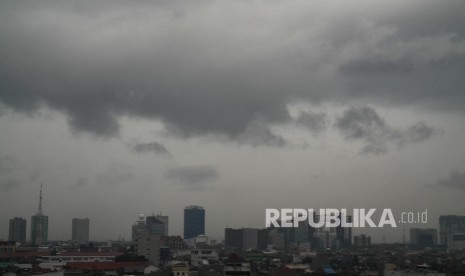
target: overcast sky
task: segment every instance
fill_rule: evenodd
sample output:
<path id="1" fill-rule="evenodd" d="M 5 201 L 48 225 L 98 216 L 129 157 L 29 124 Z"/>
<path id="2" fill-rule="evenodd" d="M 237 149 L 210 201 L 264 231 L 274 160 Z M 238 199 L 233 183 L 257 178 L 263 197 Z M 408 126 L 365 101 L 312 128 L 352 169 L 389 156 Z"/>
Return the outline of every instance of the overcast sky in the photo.
<path id="1" fill-rule="evenodd" d="M 30 217 L 37 211 L 40 182 L 44 184 L 43 212 L 49 216 L 49 239 L 70 239 L 72 217 L 90 217 L 91 240 L 130 238 L 130 229 L 139 214 L 161 213 L 170 217 L 170 235 L 182 234 L 183 208 L 188 205 L 203 205 L 206 210 L 206 234 L 222 240 L 225 227 L 264 227 L 266 208 L 392 208 L 395 212 L 429 210 L 429 223 L 424 227 L 436 227 L 440 214 L 465 214 L 465 28 L 465 1 L 442 0 L 381 1 L 363 0 L 327 1 L 165 1 L 0 1 L 0 239 L 8 239 L 8 220 L 16 215 L 27 218 L 29 239 Z M 403 230 L 357 229 L 355 233 L 368 233 L 378 242 L 384 234 L 388 242 L 401 241 Z"/>

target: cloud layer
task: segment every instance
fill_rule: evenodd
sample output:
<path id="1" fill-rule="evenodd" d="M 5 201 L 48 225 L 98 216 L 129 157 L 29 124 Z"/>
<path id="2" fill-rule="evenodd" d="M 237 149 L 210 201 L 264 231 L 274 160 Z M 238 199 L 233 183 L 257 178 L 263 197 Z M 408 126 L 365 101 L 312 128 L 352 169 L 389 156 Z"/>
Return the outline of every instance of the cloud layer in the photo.
<path id="1" fill-rule="evenodd" d="M 130 148 L 137 153 L 141 154 L 146 153 L 152 153 L 156 155 L 170 155 L 169 151 L 168 151 L 164 145 L 158 142 L 150 142 L 146 143 L 136 142 L 132 144 L 131 143 Z"/>
<path id="2" fill-rule="evenodd" d="M 374 102 L 403 104 L 445 110 L 462 110 L 465 97 L 461 89 L 465 84 L 463 73 L 465 66 L 465 42 L 462 30 L 454 27 L 450 20 L 462 20 L 463 6 L 451 1 L 441 2 L 441 8 L 447 11 L 447 17 L 433 19 L 435 28 L 417 30 L 422 17 L 415 15 L 433 13 L 438 7 L 435 1 L 422 1 L 421 6 L 409 9 L 404 2 L 397 1 L 387 4 L 374 4 L 368 1 L 355 0 L 340 8 L 318 2 L 257 2 L 255 6 L 246 2 L 201 2 L 193 5 L 175 1 L 129 3 L 122 1 L 99 1 L 85 7 L 70 1 L 30 3 L 3 1 L 0 8 L 0 26 L 2 61 L 0 67 L 0 103 L 15 110 L 29 113 L 44 105 L 67 115 L 69 124 L 73 131 L 91 133 L 105 138 L 119 135 L 119 118 L 124 115 L 161 121 L 169 131 L 183 137 L 212 134 L 254 145 L 283 146 L 284 140 L 270 130 L 269 125 L 291 122 L 287 106 L 294 101 L 314 103 L 361 99 Z M 297 122 L 316 133 L 325 127 L 322 118 L 303 113 Z"/>
<path id="3" fill-rule="evenodd" d="M 367 153 L 378 154 L 387 152 L 389 144 L 394 144 L 400 147 L 409 143 L 415 143 L 424 141 L 428 139 L 433 135 L 439 131 L 434 128 L 429 126 L 423 122 L 419 122 L 411 126 L 406 130 L 397 129 L 388 125 L 378 114 L 373 108 L 366 106 L 352 107 L 344 111 L 343 115 L 337 118 L 335 126 L 337 127 L 346 140 L 359 140 L 364 142 L 365 145 L 360 152 Z"/>
<path id="4" fill-rule="evenodd" d="M 460 190 L 465 190 L 465 171 L 453 170 L 452 170 L 447 178 L 439 180 L 438 180 L 436 184 L 443 187 L 448 188 Z"/>
<path id="5" fill-rule="evenodd" d="M 197 166 L 187 166 L 175 167 L 170 169 L 165 172 L 164 178 L 169 181 L 173 182 L 176 184 L 181 185 L 190 190 L 201 190 L 205 188 L 209 183 L 215 180 L 219 177 L 219 173 L 217 169 L 211 166 L 195 165 Z"/>

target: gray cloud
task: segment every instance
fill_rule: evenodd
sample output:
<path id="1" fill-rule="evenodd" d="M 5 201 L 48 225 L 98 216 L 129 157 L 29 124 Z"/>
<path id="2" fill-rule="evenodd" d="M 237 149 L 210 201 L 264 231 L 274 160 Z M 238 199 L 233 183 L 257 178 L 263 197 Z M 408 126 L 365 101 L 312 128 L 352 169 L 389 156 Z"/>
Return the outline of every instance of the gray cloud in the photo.
<path id="1" fill-rule="evenodd" d="M 397 129 L 386 124 L 385 120 L 379 116 L 377 112 L 373 108 L 366 106 L 352 107 L 344 111 L 343 115 L 337 118 L 335 126 L 337 127 L 346 140 L 359 140 L 364 141 L 366 145 L 361 150 L 362 153 L 380 154 L 388 152 L 388 144 L 395 144 L 399 147 L 409 143 L 414 143 L 421 142 L 426 140 L 439 131 L 423 122 L 419 122 L 413 125 L 406 130 Z"/>
<path id="2" fill-rule="evenodd" d="M 5 175 L 13 171 L 14 169 L 18 164 L 16 158 L 10 155 L 5 155 L 7 156 L 1 156 L 0 159 L 0 176 L 3 175 Z"/>
<path id="3" fill-rule="evenodd" d="M 440 186 L 448 188 L 461 190 L 465 190 L 465 171 L 454 170 L 449 173 L 449 174 L 448 178 L 444 179 L 438 180 L 436 184 Z"/>
<path id="4" fill-rule="evenodd" d="M 424 141 L 428 139 L 433 135 L 441 131 L 437 129 L 433 128 L 429 126 L 424 122 L 418 122 L 410 127 L 406 132 L 406 136 L 409 141 L 412 142 L 419 142 Z"/>
<path id="5" fill-rule="evenodd" d="M 107 167 L 95 176 L 95 180 L 97 184 L 103 184 L 115 186 L 128 185 L 130 180 L 134 177 L 134 175 L 130 166 L 126 164 L 117 162 L 113 162 Z M 81 184 L 81 185 L 89 183 L 85 179 L 79 180 L 76 184 Z"/>
<path id="6" fill-rule="evenodd" d="M 87 178 L 83 177 L 78 177 L 75 183 L 73 184 L 72 185 L 73 188 L 83 188 L 88 186 L 89 184 L 89 180 L 88 182 Z"/>
<path id="7" fill-rule="evenodd" d="M 158 142 L 153 142 L 145 143 L 135 142 L 134 144 L 130 144 L 131 149 L 137 153 L 152 153 L 156 155 L 164 155 L 169 156 L 170 154 L 169 152 L 164 145 Z"/>
<path id="8" fill-rule="evenodd" d="M 16 157 L 10 155 L 0 156 L 0 190 L 4 192 L 10 192 L 15 189 L 20 187 L 21 183 L 15 172 L 19 169 L 20 164 Z"/>
<path id="9" fill-rule="evenodd" d="M 2 61 L 0 68 L 0 103 L 20 112 L 32 112 L 43 105 L 68 115 L 69 125 L 74 132 L 87 132 L 103 137 L 118 136 L 121 116 L 141 117 L 163 122 L 166 128 L 186 137 L 212 134 L 245 143 L 281 146 L 285 141 L 265 127 L 254 127 L 255 120 L 263 120 L 269 125 L 291 122 L 286 105 L 295 100 L 311 102 L 330 102 L 334 100 L 363 98 L 382 103 L 391 102 L 445 110 L 461 110 L 465 101 L 464 92 L 465 44 L 464 35 L 455 20 L 461 20 L 458 14 L 463 14 L 463 7 L 452 1 L 440 1 L 444 16 L 432 17 L 427 25 L 437 26 L 418 33 L 419 24 L 410 23 L 415 14 L 433 14 L 438 7 L 435 1 L 423 1 L 421 11 L 412 9 L 399 14 L 395 8 L 404 10 L 404 3 L 369 5 L 363 0 L 353 0 L 351 6 L 361 5 L 366 8 L 341 14 L 337 9 L 329 9 L 322 3 L 276 3 L 289 13 L 285 16 L 271 5 L 262 4 L 252 7 L 244 1 L 231 4 L 205 1 L 194 5 L 177 1 L 132 3 L 121 1 L 100 1 L 85 7 L 66 1 L 59 3 L 44 1 L 39 4 L 2 1 L 0 8 L 0 26 Z M 318 13 L 319 23 L 313 19 Z"/>
<path id="10" fill-rule="evenodd" d="M 302 112 L 296 120 L 296 123 L 303 126 L 309 130 L 313 133 L 318 133 L 326 129 L 327 125 L 326 114 L 322 113 Z"/>
<path id="11" fill-rule="evenodd" d="M 255 147 L 263 145 L 273 147 L 282 147 L 286 145 L 286 141 L 283 137 L 272 132 L 268 126 L 264 122 L 254 121 L 236 138 L 240 143 L 247 144 Z"/>
<path id="12" fill-rule="evenodd" d="M 15 179 L 9 179 L 5 180 L 0 180 L 0 190 L 4 192 L 10 192 L 15 189 L 19 187 L 21 184 L 19 180 Z"/>
<path id="13" fill-rule="evenodd" d="M 164 176 L 165 179 L 176 183 L 180 184 L 189 189 L 196 190 L 200 190 L 206 188 L 207 184 L 215 180 L 219 177 L 219 173 L 217 169 L 210 166 L 205 166 L 199 165 L 197 166 L 189 166 L 177 167 L 167 170 Z"/>

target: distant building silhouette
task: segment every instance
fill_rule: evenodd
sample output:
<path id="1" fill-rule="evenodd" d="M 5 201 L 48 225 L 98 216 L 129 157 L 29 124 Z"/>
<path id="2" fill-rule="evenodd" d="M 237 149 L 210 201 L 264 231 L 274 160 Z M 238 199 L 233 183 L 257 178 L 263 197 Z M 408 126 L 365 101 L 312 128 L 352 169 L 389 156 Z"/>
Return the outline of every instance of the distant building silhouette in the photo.
<path id="1" fill-rule="evenodd" d="M 188 246 L 182 238 L 183 237 L 177 236 L 161 236 L 160 239 L 160 246 L 163 247 L 167 247 L 171 249 L 172 250 L 177 250 L 186 249 L 189 247 Z"/>
<path id="2" fill-rule="evenodd" d="M 411 245 L 421 248 L 429 247 L 433 247 L 437 245 L 438 241 L 438 233 L 437 229 L 431 228 L 411 228 L 410 231 L 410 241 Z"/>
<path id="3" fill-rule="evenodd" d="M 135 241 L 135 251 L 138 256 L 144 256 L 152 265 L 158 266 L 160 262 L 160 235 L 154 234 L 149 233 L 148 230 L 144 230 L 136 234 Z"/>
<path id="4" fill-rule="evenodd" d="M 366 234 L 362 234 L 358 236 L 354 236 L 354 240 L 353 245 L 357 247 L 366 247 L 371 245 L 371 237 L 369 236 L 364 235 Z"/>
<path id="5" fill-rule="evenodd" d="M 137 234 L 143 231 L 147 231 L 152 234 L 156 234 L 160 236 L 168 236 L 169 218 L 168 216 L 157 215 L 147 216 L 147 218 L 144 214 L 140 214 L 137 221 L 132 225 L 132 241 L 135 241 Z"/>
<path id="6" fill-rule="evenodd" d="M 161 236 L 165 236 L 167 231 L 166 232 L 166 227 L 167 227 L 163 221 L 156 216 L 147 216 L 146 219 L 146 227 L 151 234 L 157 234 Z"/>
<path id="7" fill-rule="evenodd" d="M 9 236 L 8 240 L 18 242 L 22 244 L 25 244 L 26 240 L 26 227 L 27 223 L 26 220 L 20 217 L 15 217 L 9 220 Z"/>
<path id="8" fill-rule="evenodd" d="M 460 237 L 463 233 L 465 237 L 465 216 L 448 215 L 444 216 L 439 216 L 439 227 L 440 244 L 451 248 L 453 244 L 452 244 L 454 240 L 457 241 L 457 237 L 453 239 L 454 236 Z M 457 245 L 457 242 L 454 243 Z M 458 246 L 453 246 L 456 247 Z"/>
<path id="9" fill-rule="evenodd" d="M 72 221 L 72 241 L 80 243 L 87 243 L 89 240 L 89 219 L 87 218 L 73 218 Z"/>
<path id="10" fill-rule="evenodd" d="M 138 219 L 132 226 L 132 241 L 136 241 L 136 240 L 138 233 L 139 233 L 146 230 L 147 229 L 146 224 L 145 216 L 144 214 L 140 214 L 138 217 Z"/>
<path id="11" fill-rule="evenodd" d="M 225 228 L 225 247 L 232 249 L 240 250 L 255 249 L 260 249 L 265 248 L 268 244 L 268 239 L 269 231 L 266 229 L 244 228 L 239 229 Z"/>
<path id="12" fill-rule="evenodd" d="M 43 215 L 42 210 L 42 185 L 41 185 L 40 189 L 39 206 L 38 211 L 35 216 L 34 214 L 31 218 L 31 240 L 32 244 L 41 245 L 41 244 L 45 244 L 48 240 L 48 216 Z"/>
<path id="13" fill-rule="evenodd" d="M 200 206 L 189 206 L 184 209 L 184 239 L 188 239 L 196 237 L 200 235 L 205 235 L 205 209 Z"/>
<path id="14" fill-rule="evenodd" d="M 160 214 L 155 216 L 159 221 L 163 222 L 164 226 L 164 231 L 163 235 L 166 236 L 170 235 L 169 234 L 169 218 L 168 216 L 164 216 Z"/>
<path id="15" fill-rule="evenodd" d="M 244 241 L 243 234 L 243 229 L 239 229 L 225 228 L 225 247 L 237 249 L 242 249 L 243 247 L 243 239 Z"/>

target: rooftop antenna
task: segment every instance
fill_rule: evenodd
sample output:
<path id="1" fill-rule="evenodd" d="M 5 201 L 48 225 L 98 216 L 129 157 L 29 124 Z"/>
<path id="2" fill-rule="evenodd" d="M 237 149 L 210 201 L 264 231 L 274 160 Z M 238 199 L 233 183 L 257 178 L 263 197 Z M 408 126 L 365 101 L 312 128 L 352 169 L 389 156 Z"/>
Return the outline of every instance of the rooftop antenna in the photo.
<path id="1" fill-rule="evenodd" d="M 39 203 L 38 214 L 42 214 L 42 184 L 41 182 L 40 188 Z"/>

